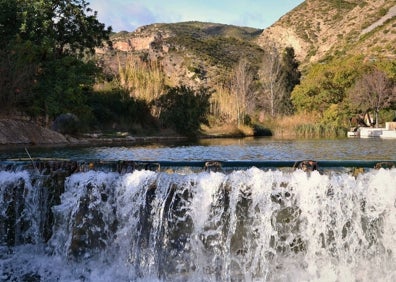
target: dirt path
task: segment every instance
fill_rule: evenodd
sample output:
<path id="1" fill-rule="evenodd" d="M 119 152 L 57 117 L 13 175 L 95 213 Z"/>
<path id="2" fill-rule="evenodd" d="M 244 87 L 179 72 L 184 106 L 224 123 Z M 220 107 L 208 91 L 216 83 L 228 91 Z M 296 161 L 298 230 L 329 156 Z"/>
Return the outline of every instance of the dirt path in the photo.
<path id="1" fill-rule="evenodd" d="M 377 21 L 370 26 L 365 29 L 361 32 L 361 35 L 363 35 L 371 31 L 379 26 L 381 26 L 386 21 L 396 16 L 396 6 L 395 6 L 391 8 L 390 8 L 387 14 Z"/>

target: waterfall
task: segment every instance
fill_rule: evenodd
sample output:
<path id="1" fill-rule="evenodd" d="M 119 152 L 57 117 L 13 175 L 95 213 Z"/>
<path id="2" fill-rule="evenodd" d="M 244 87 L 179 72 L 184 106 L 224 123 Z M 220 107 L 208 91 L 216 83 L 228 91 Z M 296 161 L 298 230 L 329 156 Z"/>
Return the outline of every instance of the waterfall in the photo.
<path id="1" fill-rule="evenodd" d="M 89 170 L 81 172 L 63 172 L 59 170 L 45 173 L 32 169 L 3 169 L 0 173 L 0 281 L 257 281 L 396 281 L 396 168 L 372 169 L 353 175 L 347 171 L 312 172 L 263 169 L 253 167 L 245 170 L 236 170 L 225 173 L 209 171 L 193 172 L 187 169 L 175 172 L 167 171 L 136 170 L 129 172 L 119 172 L 100 170 Z"/>

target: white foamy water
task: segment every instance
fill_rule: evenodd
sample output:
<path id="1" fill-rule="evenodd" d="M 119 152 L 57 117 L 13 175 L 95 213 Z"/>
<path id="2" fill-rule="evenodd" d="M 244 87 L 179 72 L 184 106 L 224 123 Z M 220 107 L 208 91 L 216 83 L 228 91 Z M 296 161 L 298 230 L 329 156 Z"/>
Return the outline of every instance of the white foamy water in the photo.
<path id="1" fill-rule="evenodd" d="M 95 171 L 74 174 L 66 179 L 59 203 L 52 207 L 54 222 L 50 238 L 43 238 L 43 211 L 46 201 L 42 200 L 45 181 L 28 172 L 0 172 L 0 281 L 250 281 L 396 281 L 396 169 L 371 170 L 355 177 L 345 172 L 320 173 L 316 171 L 308 174 L 302 171 L 263 170 L 253 168 L 225 174 L 219 172 L 181 173 L 152 172 L 143 170 L 125 174 Z M 18 208 L 11 200 L 17 194 L 20 199 Z M 14 221 L 8 219 L 14 214 L 13 209 L 19 212 Z M 13 233 L 7 230 L 14 227 Z"/>

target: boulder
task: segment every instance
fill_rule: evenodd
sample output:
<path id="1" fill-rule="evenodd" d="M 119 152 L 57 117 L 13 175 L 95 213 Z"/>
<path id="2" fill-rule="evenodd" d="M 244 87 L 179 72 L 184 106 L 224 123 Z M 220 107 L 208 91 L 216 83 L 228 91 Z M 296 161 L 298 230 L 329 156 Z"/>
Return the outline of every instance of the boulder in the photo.
<path id="1" fill-rule="evenodd" d="M 80 123 L 79 118 L 75 115 L 70 113 L 66 113 L 58 116 L 54 121 L 52 127 L 53 130 L 63 134 L 74 134 L 78 132 L 79 131 Z"/>

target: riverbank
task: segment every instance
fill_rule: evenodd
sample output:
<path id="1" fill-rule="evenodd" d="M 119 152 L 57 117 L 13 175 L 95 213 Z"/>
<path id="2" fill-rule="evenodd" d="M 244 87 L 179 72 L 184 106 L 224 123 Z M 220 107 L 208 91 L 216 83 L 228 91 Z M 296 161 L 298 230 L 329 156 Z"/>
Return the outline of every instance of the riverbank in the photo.
<path id="1" fill-rule="evenodd" d="M 0 119 L 0 148 L 13 147 L 36 146 L 40 147 L 51 146 L 91 146 L 106 145 L 110 146 L 143 143 L 177 141 L 187 140 L 187 138 L 182 136 L 170 136 L 166 135 L 162 136 L 131 136 L 126 134 L 122 134 L 111 136 L 96 135 L 94 134 L 78 136 L 79 137 L 64 135 L 58 132 L 40 126 L 32 122 L 23 120 L 4 119 Z"/>
<path id="2" fill-rule="evenodd" d="M 5 119 L 0 119 L 0 146 L 21 145 L 64 145 L 70 143 L 67 137 L 57 132 L 40 126 L 32 122 L 23 120 Z"/>
<path id="3" fill-rule="evenodd" d="M 163 143 L 185 141 L 189 141 L 188 137 L 182 136 L 171 130 L 156 131 L 148 135 L 147 132 L 139 134 L 133 135 L 126 132 L 113 132 L 110 134 L 96 133 L 98 134 L 81 134 L 77 136 L 64 135 L 58 132 L 40 126 L 33 122 L 25 120 L 7 119 L 0 119 L 0 149 L 5 149 L 8 147 L 26 147 L 81 146 L 117 146 L 141 144 L 154 143 Z M 308 138 L 331 137 L 335 137 L 325 134 L 327 131 L 310 119 L 305 116 L 301 117 L 290 117 L 279 120 L 270 120 L 266 122 L 266 127 L 259 126 L 255 128 L 246 126 L 239 127 L 228 125 L 213 127 L 202 127 L 202 131 L 198 134 L 197 139 L 241 138 L 245 137 L 264 136 L 282 139 Z M 347 136 L 342 133 L 335 136 Z M 331 131 L 334 135 L 336 130 Z"/>

